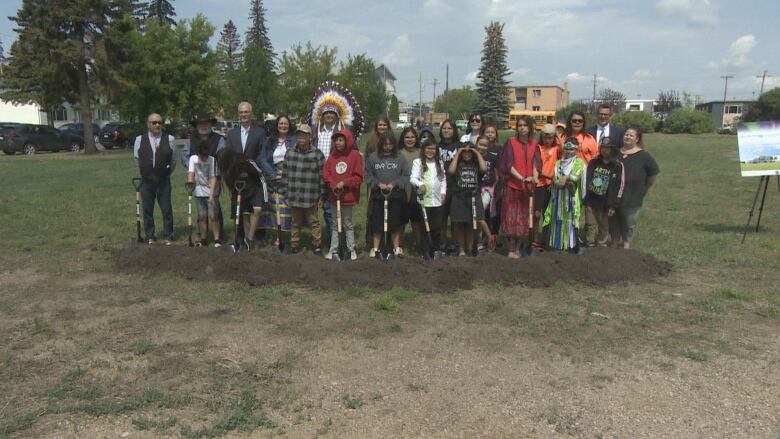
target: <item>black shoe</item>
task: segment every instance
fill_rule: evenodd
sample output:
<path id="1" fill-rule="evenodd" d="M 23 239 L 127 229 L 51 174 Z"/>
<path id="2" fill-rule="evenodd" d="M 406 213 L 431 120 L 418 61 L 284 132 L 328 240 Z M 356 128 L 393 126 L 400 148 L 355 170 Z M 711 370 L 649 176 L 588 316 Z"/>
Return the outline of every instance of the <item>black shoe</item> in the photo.
<path id="1" fill-rule="evenodd" d="M 450 254 L 458 254 L 458 248 L 455 244 L 451 244 L 447 246 L 446 247 L 445 253 Z"/>
<path id="2" fill-rule="evenodd" d="M 322 256 L 322 251 L 320 247 L 316 247 L 313 251 L 313 254 L 316 256 Z"/>
<path id="3" fill-rule="evenodd" d="M 297 247 L 291 247 L 290 249 L 290 253 L 293 254 L 298 254 L 300 253 L 300 249 Z"/>

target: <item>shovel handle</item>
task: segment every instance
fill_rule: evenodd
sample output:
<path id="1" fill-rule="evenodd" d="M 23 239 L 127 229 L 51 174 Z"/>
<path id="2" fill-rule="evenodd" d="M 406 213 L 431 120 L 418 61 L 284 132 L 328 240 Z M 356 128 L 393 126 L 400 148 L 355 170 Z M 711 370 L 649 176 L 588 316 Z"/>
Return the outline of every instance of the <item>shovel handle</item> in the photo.
<path id="1" fill-rule="evenodd" d="M 185 185 L 188 195 L 192 195 L 194 191 L 195 187 L 195 183 L 193 182 L 186 182 Z"/>
<path id="2" fill-rule="evenodd" d="M 246 181 L 242 180 L 237 180 L 234 184 L 234 188 L 236 191 L 236 192 L 240 194 L 242 192 L 246 185 Z"/>
<path id="3" fill-rule="evenodd" d="M 136 192 L 140 191 L 140 188 L 142 183 L 142 179 L 139 177 L 135 177 L 131 179 L 132 184 L 136 191 Z"/>

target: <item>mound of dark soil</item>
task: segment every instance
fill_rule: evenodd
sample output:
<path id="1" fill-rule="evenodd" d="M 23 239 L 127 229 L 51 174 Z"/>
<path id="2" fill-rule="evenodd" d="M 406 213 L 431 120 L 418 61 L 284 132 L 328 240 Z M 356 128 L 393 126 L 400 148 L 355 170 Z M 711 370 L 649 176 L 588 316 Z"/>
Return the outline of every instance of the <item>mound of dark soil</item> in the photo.
<path id="1" fill-rule="evenodd" d="M 495 254 L 482 257 L 451 257 L 428 263 L 417 257 L 406 257 L 387 262 L 368 259 L 364 253 L 359 260 L 347 262 L 334 262 L 310 255 L 274 255 L 263 249 L 235 254 L 224 249 L 131 245 L 116 252 L 117 269 L 123 272 L 140 274 L 164 271 L 172 272 L 188 279 L 211 279 L 231 281 L 241 281 L 260 286 L 270 283 L 292 283 L 315 289 L 339 290 L 350 285 L 387 289 L 397 286 L 426 291 L 448 291 L 471 288 L 474 283 L 497 283 L 503 285 L 525 285 L 531 287 L 549 287 L 557 281 L 574 282 L 599 286 L 611 283 L 642 283 L 670 273 L 671 265 L 645 253 L 606 248 L 589 249 L 586 255 L 580 256 L 562 252 L 546 252 L 538 257 L 515 260 Z"/>

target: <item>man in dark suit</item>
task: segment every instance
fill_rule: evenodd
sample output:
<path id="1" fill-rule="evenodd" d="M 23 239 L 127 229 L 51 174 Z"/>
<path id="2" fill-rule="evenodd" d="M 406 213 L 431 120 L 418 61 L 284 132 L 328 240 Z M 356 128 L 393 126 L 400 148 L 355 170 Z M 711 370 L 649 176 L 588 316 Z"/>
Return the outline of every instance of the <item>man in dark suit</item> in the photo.
<path id="1" fill-rule="evenodd" d="M 252 120 L 253 113 L 251 104 L 248 102 L 242 102 L 238 104 L 239 125 L 228 131 L 226 142 L 226 147 L 238 152 L 243 153 L 245 157 L 259 163 L 260 157 L 267 142 L 265 129 L 262 125 L 254 124 Z M 236 207 L 236 192 L 231 188 L 232 195 L 231 200 L 231 218 L 235 219 Z M 243 235 L 243 229 L 239 229 L 239 235 Z"/>
<path id="2" fill-rule="evenodd" d="M 241 102 L 238 106 L 238 111 L 240 124 L 232 129 L 228 132 L 226 146 L 237 152 L 241 152 L 248 158 L 259 162 L 259 157 L 266 143 L 266 134 L 265 127 L 252 123 L 252 107 L 250 103 L 246 102 Z"/>
<path id="3" fill-rule="evenodd" d="M 613 114 L 612 107 L 608 104 L 604 103 L 598 106 L 598 120 L 597 124 L 586 131 L 592 135 L 596 140 L 598 145 L 602 144 L 601 141 L 604 137 L 609 137 L 612 145 L 619 149 L 622 149 L 623 143 L 624 130 L 610 123 Z"/>

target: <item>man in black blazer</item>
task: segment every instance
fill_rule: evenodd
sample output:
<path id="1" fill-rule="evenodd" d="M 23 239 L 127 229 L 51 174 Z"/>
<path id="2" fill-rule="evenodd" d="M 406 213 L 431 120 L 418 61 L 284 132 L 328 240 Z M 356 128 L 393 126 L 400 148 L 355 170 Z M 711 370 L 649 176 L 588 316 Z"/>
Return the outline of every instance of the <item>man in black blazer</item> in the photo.
<path id="1" fill-rule="evenodd" d="M 228 131 L 226 142 L 226 147 L 238 152 L 243 153 L 245 157 L 259 163 L 260 157 L 267 142 L 265 127 L 252 123 L 252 105 L 248 102 L 242 102 L 238 104 L 239 125 Z M 235 220 L 236 206 L 236 192 L 231 187 L 231 218 Z M 243 228 L 239 228 L 239 239 L 243 238 Z"/>
<path id="2" fill-rule="evenodd" d="M 238 106 L 238 111 L 240 124 L 229 131 L 227 137 L 226 146 L 237 152 L 241 152 L 248 158 L 259 162 L 259 157 L 266 143 L 266 132 L 263 126 L 252 123 L 252 107 L 250 103 L 246 102 L 241 102 Z"/>
<path id="3" fill-rule="evenodd" d="M 613 113 L 611 106 L 608 104 L 604 103 L 598 106 L 598 120 L 597 124 L 586 131 L 594 137 L 599 145 L 600 145 L 602 137 L 609 137 L 612 145 L 614 145 L 619 151 L 623 146 L 623 142 L 624 130 L 610 123 Z"/>

